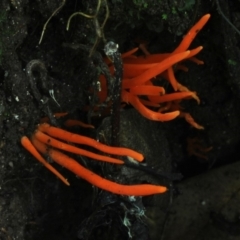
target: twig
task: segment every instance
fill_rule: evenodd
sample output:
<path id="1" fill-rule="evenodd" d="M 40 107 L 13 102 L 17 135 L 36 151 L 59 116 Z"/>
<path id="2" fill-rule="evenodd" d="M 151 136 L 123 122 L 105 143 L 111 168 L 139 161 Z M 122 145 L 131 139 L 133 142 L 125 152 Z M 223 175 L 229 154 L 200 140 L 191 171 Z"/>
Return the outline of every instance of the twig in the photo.
<path id="1" fill-rule="evenodd" d="M 72 18 L 78 15 L 91 19 L 93 19 L 94 24 L 97 37 L 94 44 L 89 53 L 89 57 L 91 57 L 96 48 L 96 47 L 98 44 L 100 39 L 102 38 L 104 43 L 106 42 L 103 31 L 106 23 L 109 16 L 109 10 L 107 2 L 107 0 L 98 0 L 98 4 L 94 15 L 90 15 L 82 12 L 76 12 L 71 15 L 68 20 L 67 23 L 66 29 L 69 30 Z M 103 22 L 100 26 L 98 19 L 98 15 L 103 1 L 105 4 L 105 6 L 106 14 Z"/>
<path id="2" fill-rule="evenodd" d="M 112 103 L 112 109 L 111 113 L 112 117 L 111 116 L 112 126 L 112 144 L 113 146 L 117 146 L 118 144 L 120 128 L 120 118 L 121 100 L 121 96 L 123 72 L 123 65 L 121 55 L 118 50 L 118 45 L 113 42 L 109 42 L 105 45 L 104 50 L 106 55 L 112 60 L 114 67 L 115 71 L 114 78 L 110 86 L 111 86 L 111 91 L 109 94 L 110 99 L 111 97 Z"/>
<path id="3" fill-rule="evenodd" d="M 218 0 L 215 0 L 217 7 L 217 9 L 219 13 L 228 24 L 240 35 L 240 31 L 236 28 L 234 24 L 232 24 L 230 20 L 226 17 L 222 11 Z"/>
<path id="4" fill-rule="evenodd" d="M 65 5 L 66 0 L 63 0 L 61 5 L 56 9 L 48 19 L 44 25 L 43 28 L 39 42 L 39 44 L 41 44 L 45 31 L 48 24 L 52 17 Z"/>

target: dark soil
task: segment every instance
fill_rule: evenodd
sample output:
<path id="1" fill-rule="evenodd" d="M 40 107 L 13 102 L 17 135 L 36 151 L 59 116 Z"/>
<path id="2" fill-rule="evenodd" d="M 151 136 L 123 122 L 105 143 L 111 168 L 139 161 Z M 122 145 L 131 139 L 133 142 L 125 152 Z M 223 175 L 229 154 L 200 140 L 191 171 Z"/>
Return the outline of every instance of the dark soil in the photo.
<path id="1" fill-rule="evenodd" d="M 138 199 L 134 204 L 128 199 L 100 191 L 58 166 L 54 165 L 71 183 L 71 187 L 66 187 L 31 156 L 20 144 L 21 136 L 31 136 L 41 119 L 56 112 L 68 112 L 69 116 L 52 121 L 61 128 L 66 118 L 73 118 L 88 122 L 90 117 L 85 108 L 95 102 L 89 92 L 90 87 L 95 86 L 100 73 L 103 69 L 103 39 L 99 39 L 99 43 L 91 57 L 88 56 L 96 39 L 95 25 L 92 20 L 79 16 L 73 17 L 69 30 L 66 31 L 67 20 L 74 12 L 79 11 L 94 14 L 98 1 L 66 1 L 64 5 L 50 21 L 46 27 L 41 44 L 39 42 L 43 27 L 49 17 L 64 1 L 32 0 L 2 0 L 0 4 L 0 136 L 0 239 L 8 240 L 69 239 L 127 239 L 130 233 L 136 239 L 159 239 L 164 225 L 164 216 L 167 210 L 169 195 Z M 203 45 L 204 49 L 198 56 L 206 64 L 198 66 L 193 63 L 185 63 L 189 68 L 189 73 L 179 72 L 175 75 L 181 83 L 197 93 L 202 103 L 198 105 L 193 101 L 186 102 L 184 107 L 205 130 L 195 130 L 181 118 L 167 123 L 154 123 L 133 114 L 124 114 L 122 135 L 129 141 L 122 140 L 121 144 L 140 150 L 144 149 L 149 156 L 147 161 L 167 175 L 173 167 L 175 172 L 181 172 L 186 179 L 223 165 L 227 165 L 239 160 L 240 134 L 240 82 L 239 78 L 240 74 L 240 35 L 225 21 L 214 1 L 177 1 L 178 3 L 165 3 L 170 1 L 148 1 L 148 6 L 121 1 L 108 1 L 110 13 L 104 32 L 105 39 L 116 41 L 122 53 L 137 46 L 139 41 L 147 42 L 149 52 L 172 52 L 188 29 L 202 16 L 207 13 L 211 14 L 210 20 L 194 41 L 192 47 Z M 138 177 L 142 172 L 133 173 L 123 170 L 118 170 L 99 165 L 79 157 L 83 164 L 94 171 L 121 182 L 129 181 L 136 183 L 147 181 L 155 181 L 150 178 Z M 240 30 L 240 0 L 236 1 L 220 1 L 221 11 Z M 213 147 L 211 151 L 205 154 L 206 159 L 188 155 L 186 141 L 190 138 L 198 139 L 203 148 Z M 123 222 L 126 218 L 126 209 L 146 209 L 148 213 L 148 219 L 140 218 L 136 212 L 129 217 L 132 225 L 127 228 Z M 28 73 L 29 68 L 33 71 L 39 92 L 34 92 Z M 95 137 L 98 131 L 77 128 L 72 131 Z M 99 23 L 104 21 L 105 9 L 102 5 L 98 14 Z M 100 126 L 104 117 L 90 119 L 96 127 Z M 49 89 L 54 89 L 54 100 L 48 93 Z M 163 163 L 159 165 L 155 163 L 156 158 Z M 106 131 L 110 124 L 101 126 Z M 117 171 L 116 175 L 112 176 L 110 171 Z"/>

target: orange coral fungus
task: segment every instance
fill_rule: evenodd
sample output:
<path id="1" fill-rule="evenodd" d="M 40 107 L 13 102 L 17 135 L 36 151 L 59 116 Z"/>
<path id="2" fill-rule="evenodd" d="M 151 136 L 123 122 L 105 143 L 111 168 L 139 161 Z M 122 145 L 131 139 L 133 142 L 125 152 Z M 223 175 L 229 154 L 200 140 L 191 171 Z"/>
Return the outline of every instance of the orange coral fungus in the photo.
<path id="1" fill-rule="evenodd" d="M 142 196 L 163 193 L 168 189 L 166 187 L 162 186 L 148 184 L 130 185 L 122 185 L 103 178 L 100 176 L 82 166 L 76 161 L 62 152 L 60 151 L 65 151 L 86 156 L 93 159 L 116 164 L 125 164 L 122 160 L 106 156 L 102 154 L 97 154 L 83 149 L 78 146 L 71 145 L 71 143 L 86 145 L 108 154 L 123 156 L 128 156 L 140 162 L 143 160 L 143 155 L 131 149 L 119 147 L 111 147 L 101 143 L 93 139 L 66 131 L 52 126 L 46 123 L 38 125 L 38 128 L 32 136 L 31 141 L 25 136 L 22 137 L 21 142 L 24 148 L 26 149 L 39 161 L 54 174 L 67 185 L 70 185 L 68 181 L 40 155 L 40 153 L 49 155 L 54 161 L 90 183 L 102 189 L 116 194 Z"/>
<path id="2" fill-rule="evenodd" d="M 186 71 L 188 70 L 186 67 L 178 63 L 188 59 L 198 64 L 204 64 L 194 56 L 204 48 L 202 46 L 189 50 L 189 46 L 196 36 L 206 23 L 210 17 L 210 14 L 206 14 L 193 26 L 185 36 L 179 45 L 172 53 L 156 54 L 149 54 L 142 56 L 135 56 L 136 48 L 126 53 L 122 54 L 123 66 L 122 95 L 121 93 L 122 102 L 129 103 L 145 117 L 152 120 L 159 121 L 168 121 L 178 117 L 183 117 L 194 127 L 200 129 L 204 128 L 195 122 L 189 113 L 182 112 L 180 107 L 178 107 L 181 100 L 191 98 L 196 100 L 199 105 L 200 100 L 196 93 L 190 90 L 178 82 L 174 74 L 174 69 L 182 69 Z M 154 78 L 159 75 L 168 80 L 176 93 L 165 93 L 165 89 L 162 87 L 153 85 L 155 84 Z M 99 94 L 100 103 L 104 102 L 107 98 L 107 89 L 105 76 L 101 75 L 100 77 L 101 87 Z M 113 73 L 113 67 L 108 59 L 105 63 L 109 64 L 110 72 Z M 178 100 L 178 104 L 168 104 L 168 107 L 164 107 L 165 104 L 170 103 Z"/>
<path id="3" fill-rule="evenodd" d="M 21 143 L 25 149 L 26 149 L 40 162 L 48 169 L 54 174 L 67 185 L 70 185 L 68 181 L 54 168 L 47 162 L 45 160 L 39 153 L 36 149 L 35 147 L 29 139 L 25 136 L 24 135 L 21 139 Z"/>
<path id="4" fill-rule="evenodd" d="M 46 133 L 51 136 L 56 138 L 75 143 L 85 145 L 87 145 L 97 149 L 103 152 L 110 154 L 122 156 L 121 155 L 129 156 L 135 159 L 140 162 L 143 161 L 143 155 L 137 152 L 127 148 L 119 147 L 114 147 L 108 146 L 88 137 L 83 136 L 76 134 L 51 126 L 50 125 L 45 123 L 38 126 L 38 130 L 42 132 Z M 64 140 L 63 138 L 62 136 L 64 136 Z"/>
<path id="5" fill-rule="evenodd" d="M 212 145 L 211 147 L 204 147 L 202 144 L 201 140 L 197 138 L 189 138 L 191 137 L 187 138 L 187 147 L 188 155 L 191 156 L 195 156 L 199 158 L 201 158 L 207 160 L 208 158 L 205 154 L 212 150 L 213 149 Z"/>

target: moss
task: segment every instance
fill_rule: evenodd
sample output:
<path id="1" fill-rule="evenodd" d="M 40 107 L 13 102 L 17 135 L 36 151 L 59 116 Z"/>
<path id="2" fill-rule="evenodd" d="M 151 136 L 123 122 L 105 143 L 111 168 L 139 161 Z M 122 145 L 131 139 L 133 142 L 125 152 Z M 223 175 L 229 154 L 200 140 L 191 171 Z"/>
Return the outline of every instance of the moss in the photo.
<path id="1" fill-rule="evenodd" d="M 186 4 L 182 7 L 179 7 L 178 10 L 181 11 L 185 11 L 189 10 L 194 7 L 195 3 L 195 0 L 186 0 L 185 3 Z"/>
<path id="2" fill-rule="evenodd" d="M 228 64 L 231 65 L 236 66 L 237 64 L 237 62 L 232 59 L 228 59 Z"/>

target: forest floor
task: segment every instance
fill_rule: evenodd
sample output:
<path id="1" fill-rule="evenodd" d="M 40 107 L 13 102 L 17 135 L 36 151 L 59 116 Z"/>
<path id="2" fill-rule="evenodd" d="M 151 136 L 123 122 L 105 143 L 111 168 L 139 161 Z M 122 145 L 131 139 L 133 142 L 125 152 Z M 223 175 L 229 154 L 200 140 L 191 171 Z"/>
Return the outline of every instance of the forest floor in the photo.
<path id="1" fill-rule="evenodd" d="M 201 101 L 200 106 L 193 101 L 185 102 L 184 109 L 191 114 L 198 123 L 204 126 L 204 130 L 193 129 L 183 118 L 164 123 L 148 121 L 130 107 L 123 110 L 121 124 L 121 144 L 143 152 L 152 166 L 157 166 L 167 173 L 173 170 L 183 175 L 183 180 L 175 184 L 175 191 L 162 196 L 145 197 L 139 203 L 146 211 L 147 218 L 137 219 L 136 215 L 130 217 L 132 226 L 128 226 L 124 222 L 127 218 L 126 208 L 132 208 L 131 204 L 123 197 L 107 194 L 99 190 L 65 170 L 55 165 L 71 183 L 71 187 L 66 187 L 40 164 L 21 146 L 20 140 L 23 135 L 31 136 L 40 120 L 47 115 L 46 109 L 56 112 L 69 112 L 68 116 L 57 120 L 59 126 L 68 118 L 74 118 L 87 122 L 89 118 L 85 109 L 89 102 L 89 89 L 99 76 L 103 53 L 103 43 L 101 38 L 92 59 L 88 57 L 91 46 L 95 43 L 96 35 L 93 21 L 81 16 L 72 19 L 70 30 L 66 31 L 67 20 L 75 11 L 94 11 L 97 1 L 60 1 L 21 0 L 17 1 L 1 0 L 0 8 L 0 137 L 0 239 L 7 240 L 17 239 L 22 240 L 54 239 L 58 240 L 75 239 L 126 239 L 130 234 L 134 235 L 133 239 L 160 239 L 159 234 L 164 239 L 209 239 L 205 222 L 213 222 L 217 230 L 222 229 L 225 235 L 214 235 L 216 239 L 237 239 L 240 233 L 236 229 L 238 211 L 236 207 L 227 218 L 222 211 L 226 211 L 226 202 L 220 200 L 238 193 L 239 178 L 229 179 L 236 181 L 229 191 L 219 196 L 218 182 L 223 184 L 224 189 L 228 189 L 228 181 L 223 180 L 208 182 L 209 172 L 212 180 L 215 173 L 223 178 L 232 174 L 239 165 L 232 165 L 239 161 L 240 133 L 240 107 L 239 103 L 240 89 L 240 36 L 225 20 L 219 12 L 217 1 L 193 1 L 191 7 L 181 10 L 181 6 L 164 3 L 164 6 L 145 5 L 128 7 L 127 1 L 108 1 L 110 16 L 104 29 L 105 37 L 119 43 L 121 53 L 137 46 L 139 40 L 147 42 L 148 50 L 153 53 L 171 52 L 175 49 L 188 29 L 206 13 L 212 14 L 210 20 L 197 36 L 191 47 L 204 46 L 198 58 L 204 61 L 204 66 L 189 62 L 185 64 L 190 71 L 175 74 L 179 81 L 190 89 L 196 91 Z M 198 214 L 202 213 L 183 210 L 191 205 L 180 205 L 180 210 L 174 204 L 176 195 L 183 196 L 186 188 L 187 199 L 201 203 L 205 194 L 211 194 L 213 198 L 210 202 L 221 201 L 217 210 L 208 207 L 202 220 L 205 224 L 200 224 L 187 238 L 188 228 L 177 235 L 178 222 L 171 219 L 171 209 L 169 203 L 173 200 L 174 213 Z M 55 101 L 49 96 L 47 106 L 40 106 L 29 84 L 27 73 L 29 62 L 35 59 L 43 62 L 47 70 L 47 87 L 54 90 Z M 240 1 L 223 1 L 220 11 L 240 30 Z M 91 120 L 98 130 L 90 130 L 75 128 L 72 130 L 94 138 L 101 129 L 107 132 L 110 124 L 106 118 L 102 117 Z M 86 159 L 79 158 L 83 164 L 101 174 L 120 180 L 128 170 L 119 170 L 114 177 L 109 174 L 109 170 L 94 164 Z M 204 153 L 204 157 L 188 154 L 188 139 L 196 140 L 201 149 L 212 147 L 211 151 Z M 39 42 L 43 27 L 49 17 L 61 5 L 57 15 L 51 19 L 46 27 L 41 44 Z M 129 174 L 133 180 L 154 181 L 149 177 L 144 178 L 131 171 Z M 210 191 L 206 186 L 195 183 L 201 173 L 200 181 L 212 186 Z M 189 193 L 189 182 L 193 181 L 197 189 Z M 105 11 L 101 9 L 98 20 L 103 21 Z M 234 201 L 228 201 L 228 208 L 234 205 Z M 203 233 L 199 238 L 195 237 L 203 229 Z M 191 1 L 178 1 L 187 5 Z M 198 190 L 203 194 L 196 196 Z M 169 229 L 168 222 L 173 223 Z M 177 233 L 172 236 L 169 232 Z"/>

